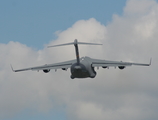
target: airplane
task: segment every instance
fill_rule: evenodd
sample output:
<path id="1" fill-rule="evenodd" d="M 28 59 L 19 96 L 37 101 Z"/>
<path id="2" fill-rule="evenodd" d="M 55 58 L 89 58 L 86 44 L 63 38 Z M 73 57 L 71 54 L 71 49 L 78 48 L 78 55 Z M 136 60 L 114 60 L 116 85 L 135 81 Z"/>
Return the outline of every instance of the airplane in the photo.
<path id="1" fill-rule="evenodd" d="M 68 45 L 74 45 L 76 54 L 76 59 L 68 61 L 52 64 L 48 64 L 40 66 L 27 68 L 22 69 L 14 70 L 12 66 L 11 67 L 13 72 L 17 72 L 31 70 L 36 71 L 43 70 L 44 73 L 46 73 L 50 72 L 51 69 L 55 69 L 55 70 L 59 69 L 66 70 L 69 68 L 70 68 L 71 74 L 71 79 L 78 78 L 95 78 L 97 73 L 96 74 L 95 67 L 100 68 L 98 67 L 106 68 L 113 67 L 117 67 L 122 70 L 123 69 L 128 66 L 136 65 L 143 66 L 150 66 L 151 64 L 151 58 L 149 64 L 137 63 L 128 62 L 116 61 L 112 61 L 96 59 L 91 58 L 86 56 L 81 58 L 79 57 L 79 53 L 78 44 L 89 45 L 101 45 L 103 44 L 93 43 L 78 42 L 76 38 L 74 41 L 74 42 L 62 44 L 50 46 L 48 46 L 48 48 L 53 47 L 63 46 Z"/>

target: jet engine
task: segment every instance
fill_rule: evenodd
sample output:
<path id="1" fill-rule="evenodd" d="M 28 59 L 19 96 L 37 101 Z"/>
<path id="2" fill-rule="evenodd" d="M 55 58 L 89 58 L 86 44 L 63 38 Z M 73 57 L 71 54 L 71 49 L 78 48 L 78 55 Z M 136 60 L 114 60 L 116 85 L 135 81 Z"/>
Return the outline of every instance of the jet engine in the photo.
<path id="1" fill-rule="evenodd" d="M 106 66 L 102 66 L 103 69 L 104 67 L 104 69 L 108 67 Z"/>
<path id="2" fill-rule="evenodd" d="M 118 66 L 118 68 L 122 70 L 123 68 L 124 70 L 125 66 Z"/>
<path id="3" fill-rule="evenodd" d="M 46 73 L 50 72 L 50 69 L 44 69 L 43 72 Z"/>
<path id="4" fill-rule="evenodd" d="M 61 69 L 66 71 L 67 69 L 68 68 L 63 68 Z"/>

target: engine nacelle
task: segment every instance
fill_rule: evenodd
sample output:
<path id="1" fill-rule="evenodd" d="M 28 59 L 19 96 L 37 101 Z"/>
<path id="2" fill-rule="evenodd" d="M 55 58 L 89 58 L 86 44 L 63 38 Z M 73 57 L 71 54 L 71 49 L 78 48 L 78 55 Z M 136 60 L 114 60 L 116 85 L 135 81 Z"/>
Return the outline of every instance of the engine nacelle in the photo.
<path id="1" fill-rule="evenodd" d="M 43 72 L 46 73 L 50 72 L 50 69 L 44 69 Z"/>
<path id="2" fill-rule="evenodd" d="M 61 69 L 66 71 L 67 69 L 68 68 L 63 68 Z"/>
<path id="3" fill-rule="evenodd" d="M 108 67 L 106 66 L 102 66 L 103 69 L 104 67 L 104 69 Z"/>
<path id="4" fill-rule="evenodd" d="M 125 66 L 118 66 L 118 68 L 122 70 L 123 68 L 124 70 Z"/>

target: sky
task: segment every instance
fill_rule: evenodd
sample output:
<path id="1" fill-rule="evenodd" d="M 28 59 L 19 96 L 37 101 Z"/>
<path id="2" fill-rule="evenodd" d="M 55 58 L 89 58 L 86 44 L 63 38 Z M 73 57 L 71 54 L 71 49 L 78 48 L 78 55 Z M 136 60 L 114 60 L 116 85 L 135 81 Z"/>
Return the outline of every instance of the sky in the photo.
<path id="1" fill-rule="evenodd" d="M 111 21 L 113 13 L 122 14 L 123 8 L 125 6 L 126 0 L 120 0 L 120 1 L 116 3 L 115 1 L 103 0 L 98 1 L 96 0 L 69 0 L 65 1 L 61 0 L 33 0 L 35 1 L 30 0 L 26 1 L 27 0 L 8 0 L 6 1 L 1 2 L 0 7 L 0 13 L 1 17 L 0 22 L 1 23 L 0 30 L 1 34 L 0 38 L 2 42 L 3 43 L 7 43 L 10 41 L 19 41 L 22 43 L 34 48 L 39 49 L 43 49 L 44 45 L 50 43 L 48 42 L 54 40 L 58 37 L 54 34 L 58 31 L 62 31 L 67 29 L 73 25 L 73 24 L 79 20 L 86 20 L 90 18 L 94 18 L 96 19 L 103 24 L 106 24 Z"/>
<path id="2" fill-rule="evenodd" d="M 153 120 L 158 119 L 158 94 L 157 96 L 158 88 L 157 74 L 158 68 L 157 57 L 158 43 L 158 1 L 154 0 L 123 0 L 115 1 L 99 0 L 62 1 L 58 0 L 48 1 L 36 0 L 32 1 L 16 0 L 0 2 L 0 84 L 0 120 L 48 120 L 52 119 L 65 120 L 123 120 Z M 142 63 L 148 63 L 152 56 L 152 65 L 149 67 L 136 66 L 128 67 L 123 70 L 117 68 L 101 69 L 103 68 L 95 69 L 98 75 L 93 79 L 89 78 L 85 79 L 70 79 L 70 69 L 66 72 L 61 70 L 56 71 L 52 70 L 47 74 L 41 71 L 32 71 L 13 73 L 10 67 L 11 63 L 15 69 L 60 62 L 73 59 L 75 58 L 75 52 L 73 46 L 54 48 L 48 49 L 47 45 L 60 44 L 74 41 L 75 38 L 82 42 L 91 42 L 102 43 L 102 46 L 79 46 L 80 56 L 88 56 L 93 58 L 110 60 L 123 61 Z"/>

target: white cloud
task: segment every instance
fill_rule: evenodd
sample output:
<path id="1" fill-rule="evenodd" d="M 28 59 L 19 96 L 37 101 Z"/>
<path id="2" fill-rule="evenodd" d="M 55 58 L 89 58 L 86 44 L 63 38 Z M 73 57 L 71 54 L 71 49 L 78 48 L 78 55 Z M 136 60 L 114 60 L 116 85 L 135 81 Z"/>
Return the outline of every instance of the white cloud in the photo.
<path id="1" fill-rule="evenodd" d="M 152 67 L 132 67 L 122 70 L 110 68 L 109 70 L 105 69 L 101 69 L 97 70 L 97 75 L 95 79 L 73 80 L 70 79 L 70 74 L 69 69 L 67 72 L 60 70 L 55 73 L 54 70 L 47 74 L 41 72 L 32 72 L 32 71 L 17 73 L 12 72 L 9 66 L 11 62 L 16 69 L 20 68 L 41 65 L 47 63 L 53 63 L 71 59 L 75 59 L 75 52 L 73 46 L 54 48 L 49 49 L 45 48 L 42 50 L 37 51 L 20 43 L 14 42 L 10 42 L 7 44 L 0 44 L 0 116 L 4 118 L 10 116 L 17 114 L 26 109 L 31 109 L 38 112 L 46 112 L 52 109 L 64 106 L 69 119 L 82 120 L 94 120 L 98 119 L 105 120 L 105 119 L 112 120 L 120 120 L 124 119 L 129 120 L 138 119 L 146 120 L 157 119 L 158 103 L 157 105 L 158 98 L 157 93 L 158 89 L 157 74 L 158 69 L 157 67 L 158 33 L 158 15 L 158 3 L 153 0 L 128 0 L 125 8 L 123 16 L 114 15 L 112 22 L 105 26 L 101 24 L 93 18 L 86 20 L 77 21 L 73 26 L 62 32 L 58 32 L 58 39 L 49 43 L 49 45 L 70 42 L 77 38 L 79 41 L 90 42 L 96 42 L 103 43 L 103 46 L 79 46 L 80 52 L 80 56 L 84 56 L 87 55 L 94 58 L 99 58 L 113 60 L 119 60 L 141 62 L 148 62 L 150 57 L 153 57 Z"/>

